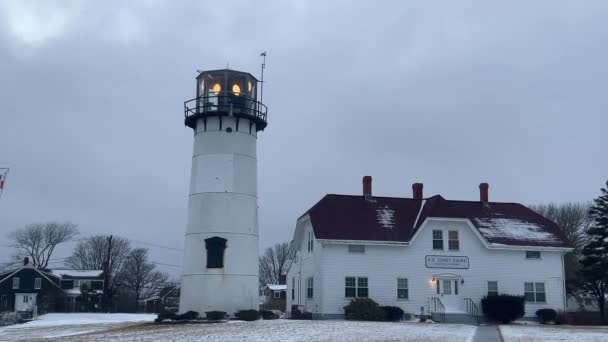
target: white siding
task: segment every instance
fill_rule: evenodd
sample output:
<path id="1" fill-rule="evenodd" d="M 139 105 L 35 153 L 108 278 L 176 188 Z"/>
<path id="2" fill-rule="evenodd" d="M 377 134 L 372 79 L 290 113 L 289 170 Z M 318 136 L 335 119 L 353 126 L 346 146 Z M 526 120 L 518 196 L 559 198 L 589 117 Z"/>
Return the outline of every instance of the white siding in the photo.
<path id="1" fill-rule="evenodd" d="M 296 262 L 292 263 L 291 267 L 287 275 L 287 312 L 290 313 L 292 305 L 297 305 L 302 306 L 301 309 L 307 312 L 315 313 L 321 313 L 321 297 L 322 293 L 321 289 L 322 279 L 320 272 L 322 265 L 321 259 L 322 253 L 322 245 L 315 239 L 313 239 L 313 251 L 308 251 L 308 242 L 309 232 L 313 232 L 310 220 L 305 219 L 298 223 L 296 230 L 296 237 L 294 240 L 297 255 Z M 307 278 L 313 277 L 313 299 L 307 299 Z M 295 300 L 291 301 L 292 280 L 295 277 Z"/>
<path id="2" fill-rule="evenodd" d="M 525 250 L 499 250 L 486 248 L 466 222 L 459 220 L 428 220 L 411 246 L 366 245 L 365 254 L 348 253 L 348 246 L 344 244 L 325 243 L 316 266 L 322 282 L 315 281 L 315 285 L 322 285 L 322 291 L 315 290 L 315 295 L 322 294 L 322 313 L 328 315 L 343 315 L 343 307 L 351 300 L 344 297 L 345 276 L 368 276 L 369 297 L 381 304 L 399 306 L 409 313 L 419 314 L 422 306 L 428 314 L 428 298 L 436 295 L 432 279 L 439 274 L 451 274 L 461 277 L 464 283 L 459 282 L 460 302 L 460 310 L 464 309 L 462 298 L 468 297 L 473 299 L 479 307 L 481 298 L 486 295 L 488 281 L 498 281 L 499 293 L 523 295 L 525 281 L 544 282 L 546 290 L 546 303 L 538 304 L 526 303 L 526 316 L 535 316 L 535 311 L 540 308 L 564 309 L 562 252 L 544 251 L 540 260 L 525 260 Z M 470 269 L 442 269 L 425 267 L 425 255 L 468 256 Z M 408 278 L 409 288 L 409 300 L 397 300 L 397 278 Z M 432 250 L 432 229 L 444 229 L 444 251 Z M 459 230 L 460 251 L 448 251 L 448 230 Z M 320 249 L 315 246 L 315 251 Z"/>

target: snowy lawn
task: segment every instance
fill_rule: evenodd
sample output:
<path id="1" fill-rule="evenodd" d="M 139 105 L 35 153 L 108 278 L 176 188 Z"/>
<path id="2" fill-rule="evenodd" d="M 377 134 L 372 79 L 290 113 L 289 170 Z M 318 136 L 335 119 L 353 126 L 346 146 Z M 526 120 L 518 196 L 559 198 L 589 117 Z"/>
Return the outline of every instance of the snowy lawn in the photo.
<path id="1" fill-rule="evenodd" d="M 156 317 L 156 315 L 146 314 L 111 314 L 89 313 L 53 313 L 39 316 L 37 320 L 26 323 L 3 327 L 0 327 L 0 341 L 29 340 L 40 338 L 47 338 L 88 333 L 136 324 L 148 322 L 152 322 Z"/>
<path id="2" fill-rule="evenodd" d="M 557 341 L 596 342 L 603 342 L 608 341 L 608 326 L 600 327 L 563 326 L 531 325 L 501 325 L 499 328 L 505 342 L 516 342 Z"/>
<path id="3" fill-rule="evenodd" d="M 207 341 L 211 342 L 220 341 L 278 341 L 282 342 L 299 341 L 433 341 L 465 342 L 470 340 L 474 333 L 476 327 L 468 325 L 367 322 L 330 321 L 263 320 L 252 322 L 233 321 L 228 323 L 208 324 L 188 324 L 170 325 L 144 324 L 84 335 L 63 338 L 62 341 L 80 341 L 84 340 L 88 342 L 101 341 Z"/>

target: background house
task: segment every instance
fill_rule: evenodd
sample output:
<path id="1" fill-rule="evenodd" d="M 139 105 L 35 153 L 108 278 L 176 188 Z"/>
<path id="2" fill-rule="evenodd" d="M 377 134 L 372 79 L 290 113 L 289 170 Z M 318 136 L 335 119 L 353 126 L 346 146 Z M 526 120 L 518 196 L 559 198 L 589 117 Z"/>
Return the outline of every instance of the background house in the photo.
<path id="1" fill-rule="evenodd" d="M 99 270 L 82 270 L 60 269 L 50 270 L 50 273 L 61 279 L 61 288 L 64 292 L 65 296 L 63 310 L 61 311 L 70 312 L 93 312 L 101 309 L 101 302 L 103 294 L 103 283 L 104 285 L 103 271 Z"/>
<path id="2" fill-rule="evenodd" d="M 103 272 L 99 270 L 44 270 L 38 269 L 29 264 L 29 259 L 25 258 L 23 266 L 0 274 L 0 311 L 12 311 L 19 312 L 23 316 L 30 317 L 36 313 L 53 312 L 69 312 L 96 311 L 100 309 L 100 301 L 103 294 Z"/>
<path id="3" fill-rule="evenodd" d="M 144 300 L 143 303 L 144 311 L 147 313 L 159 313 L 164 310 L 173 311 L 177 311 L 178 307 L 179 307 L 180 289 L 179 285 L 170 285 L 172 286 L 167 286 L 159 290 L 156 294 L 151 297 Z"/>
<path id="4" fill-rule="evenodd" d="M 35 310 L 42 312 L 52 311 L 56 311 L 58 303 L 61 303 L 64 294 L 60 286 L 61 279 L 57 276 L 45 271 L 34 268 L 29 262 L 26 257 L 23 266 L 0 274 L 0 312 L 5 311 L 14 311 L 20 313 L 25 317 L 31 317 Z"/>
<path id="5" fill-rule="evenodd" d="M 267 284 L 261 287 L 261 301 L 260 310 L 279 310 L 285 312 L 286 308 L 286 296 L 287 284 Z"/>

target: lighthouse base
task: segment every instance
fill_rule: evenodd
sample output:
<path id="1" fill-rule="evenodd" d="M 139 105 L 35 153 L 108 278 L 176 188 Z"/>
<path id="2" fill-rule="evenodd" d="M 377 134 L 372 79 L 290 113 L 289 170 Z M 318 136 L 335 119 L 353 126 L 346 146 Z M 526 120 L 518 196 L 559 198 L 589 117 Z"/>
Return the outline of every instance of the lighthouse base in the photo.
<path id="1" fill-rule="evenodd" d="M 232 317 L 240 310 L 259 309 L 259 288 L 257 275 L 213 274 L 207 274 L 203 275 L 183 275 L 180 300 L 179 312 L 195 311 L 199 313 L 201 317 L 205 317 L 205 312 L 212 311 L 224 311 L 228 315 Z"/>

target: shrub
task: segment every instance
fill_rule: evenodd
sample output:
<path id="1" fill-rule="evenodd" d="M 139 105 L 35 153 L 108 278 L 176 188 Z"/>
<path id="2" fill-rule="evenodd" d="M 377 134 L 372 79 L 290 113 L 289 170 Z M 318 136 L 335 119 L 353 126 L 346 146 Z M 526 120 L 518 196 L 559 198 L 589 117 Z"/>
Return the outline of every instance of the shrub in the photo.
<path id="1" fill-rule="evenodd" d="M 199 313 L 195 311 L 188 311 L 184 313 L 177 316 L 177 320 L 195 320 L 199 318 Z"/>
<path id="2" fill-rule="evenodd" d="M 292 307 L 290 318 L 293 319 L 302 319 L 302 312 L 296 307 Z"/>
<path id="3" fill-rule="evenodd" d="M 312 320 L 312 316 L 313 317 L 311 312 L 306 312 L 306 311 L 302 313 L 301 319 L 306 320 Z"/>
<path id="4" fill-rule="evenodd" d="M 0 313 L 0 326 L 12 325 L 14 324 L 21 323 L 22 321 L 20 315 L 14 312 L 3 312 L 5 313 Z"/>
<path id="5" fill-rule="evenodd" d="M 155 322 L 160 323 L 165 320 L 167 319 L 176 320 L 177 318 L 177 317 L 176 313 L 170 311 L 164 310 L 162 310 L 158 315 L 156 319 L 155 318 Z"/>
<path id="6" fill-rule="evenodd" d="M 207 320 L 221 320 L 225 318 L 226 316 L 226 312 L 222 311 L 207 311 L 209 312 L 205 312 Z"/>
<path id="7" fill-rule="evenodd" d="M 235 317 L 238 319 L 246 321 L 254 321 L 259 319 L 260 315 L 258 311 L 256 310 L 241 310 L 236 313 L 235 312 Z"/>
<path id="8" fill-rule="evenodd" d="M 385 319 L 385 312 L 376 302 L 371 299 L 367 298 L 354 298 L 348 305 L 344 307 L 346 319 L 351 320 L 381 321 Z"/>
<path id="9" fill-rule="evenodd" d="M 384 311 L 385 315 L 385 319 L 388 321 L 398 321 L 402 320 L 404 316 L 404 312 L 400 307 L 394 306 L 383 306 L 381 307 Z"/>
<path id="10" fill-rule="evenodd" d="M 482 311 L 486 317 L 496 321 L 499 321 L 506 324 L 524 316 L 524 297 L 511 295 L 502 294 L 500 295 L 486 296 L 481 301 L 482 307 Z"/>
<path id="11" fill-rule="evenodd" d="M 260 312 L 260 316 L 265 320 L 278 319 L 279 317 L 280 316 L 271 311 L 267 310 L 261 310 Z"/>
<path id="12" fill-rule="evenodd" d="M 555 322 L 557 317 L 557 312 L 553 309 L 540 309 L 536 311 L 536 315 L 541 323 L 545 324 L 549 322 Z"/>

